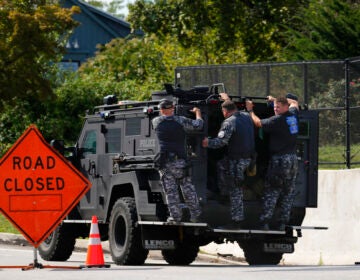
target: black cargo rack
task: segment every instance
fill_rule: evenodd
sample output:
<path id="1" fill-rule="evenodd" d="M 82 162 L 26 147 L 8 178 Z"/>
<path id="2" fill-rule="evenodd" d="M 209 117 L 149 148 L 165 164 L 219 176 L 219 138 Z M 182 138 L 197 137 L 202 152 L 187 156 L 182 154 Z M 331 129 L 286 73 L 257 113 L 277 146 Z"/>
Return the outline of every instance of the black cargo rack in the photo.
<path id="1" fill-rule="evenodd" d="M 115 112 L 120 111 L 132 109 L 137 109 L 140 107 L 147 107 L 157 105 L 159 104 L 159 100 L 155 100 L 157 101 L 120 101 L 119 104 L 103 105 L 98 106 L 94 107 L 94 113 L 99 113 L 105 111 Z M 121 103 L 121 102 L 125 102 L 123 103 Z"/>

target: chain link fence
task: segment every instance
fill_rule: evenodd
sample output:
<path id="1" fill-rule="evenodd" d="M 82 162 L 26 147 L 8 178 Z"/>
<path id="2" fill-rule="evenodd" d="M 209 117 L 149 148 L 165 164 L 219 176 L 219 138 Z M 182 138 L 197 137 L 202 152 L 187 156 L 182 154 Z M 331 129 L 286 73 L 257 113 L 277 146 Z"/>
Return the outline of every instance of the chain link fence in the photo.
<path id="1" fill-rule="evenodd" d="M 177 85 L 184 89 L 188 89 L 198 85 L 209 85 L 217 83 L 224 83 L 228 94 L 246 97 L 260 97 L 284 95 L 289 92 L 296 94 L 302 109 L 319 110 L 319 160 L 320 168 L 349 168 L 360 167 L 360 57 L 343 60 L 311 61 L 279 63 L 264 63 L 202 66 L 178 67 L 175 72 L 175 80 Z"/>

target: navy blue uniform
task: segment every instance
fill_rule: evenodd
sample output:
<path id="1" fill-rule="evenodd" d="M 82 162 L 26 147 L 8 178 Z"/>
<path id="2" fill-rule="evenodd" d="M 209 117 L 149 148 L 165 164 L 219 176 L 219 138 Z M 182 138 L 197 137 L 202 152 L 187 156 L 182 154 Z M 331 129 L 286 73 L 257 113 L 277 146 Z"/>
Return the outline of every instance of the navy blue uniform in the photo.
<path id="1" fill-rule="evenodd" d="M 186 174 L 186 158 L 185 141 L 186 131 L 193 130 L 202 130 L 203 126 L 203 119 L 198 119 L 194 120 L 180 116 L 176 116 L 159 116 L 152 120 L 152 123 L 157 135 L 160 147 L 160 152 L 165 156 L 164 163 L 160 168 L 160 175 L 166 196 L 169 210 L 171 217 L 176 221 L 181 221 L 182 217 L 183 209 L 188 208 L 190 211 L 190 220 L 195 222 L 201 213 L 201 210 L 195 188 L 191 181 L 191 177 Z M 185 204 L 181 202 L 178 190 L 178 185 L 180 186 Z"/>
<path id="2" fill-rule="evenodd" d="M 265 132 L 269 133 L 270 138 L 269 149 L 271 157 L 269 163 L 265 183 L 265 188 L 263 198 L 263 211 L 260 217 L 260 221 L 265 224 L 269 222 L 273 215 L 274 209 L 278 201 L 281 209 L 279 220 L 279 224 L 285 224 L 289 222 L 291 209 L 294 201 L 294 196 L 298 166 L 298 162 L 296 154 L 296 140 L 298 132 L 298 109 L 291 107 L 287 113 L 261 120 L 262 127 Z"/>
<path id="3" fill-rule="evenodd" d="M 214 149 L 223 147 L 227 145 L 228 147 L 228 151 L 224 161 L 228 166 L 224 170 L 229 179 L 229 190 L 231 210 L 231 219 L 236 222 L 244 220 L 243 193 L 241 185 L 244 180 L 244 174 L 251 161 L 251 157 L 254 152 L 255 145 L 254 142 L 254 127 L 251 119 L 248 113 L 242 112 L 236 112 L 224 120 L 216 138 L 208 140 L 208 148 Z"/>

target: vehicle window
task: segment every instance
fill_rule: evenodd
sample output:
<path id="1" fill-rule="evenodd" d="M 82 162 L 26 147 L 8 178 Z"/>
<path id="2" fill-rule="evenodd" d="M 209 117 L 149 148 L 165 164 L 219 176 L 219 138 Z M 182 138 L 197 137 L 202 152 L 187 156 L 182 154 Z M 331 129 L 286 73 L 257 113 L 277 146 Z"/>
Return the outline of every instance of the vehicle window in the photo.
<path id="1" fill-rule="evenodd" d="M 141 133 L 141 122 L 142 118 L 130 118 L 126 120 L 126 136 L 136 135 L 140 135 Z"/>
<path id="2" fill-rule="evenodd" d="M 299 131 L 298 136 L 309 137 L 310 129 L 310 125 L 309 121 L 300 121 L 299 126 Z"/>
<path id="3" fill-rule="evenodd" d="M 108 129 L 106 134 L 105 135 L 105 141 L 106 149 L 106 153 L 120 153 L 121 151 L 121 129 L 117 129 L 119 128 L 115 129 Z"/>
<path id="4" fill-rule="evenodd" d="M 97 146 L 96 137 L 96 131 L 94 130 L 90 130 L 85 132 L 85 136 L 81 145 L 82 151 L 82 156 L 84 157 L 89 154 L 96 154 L 96 144 Z"/>

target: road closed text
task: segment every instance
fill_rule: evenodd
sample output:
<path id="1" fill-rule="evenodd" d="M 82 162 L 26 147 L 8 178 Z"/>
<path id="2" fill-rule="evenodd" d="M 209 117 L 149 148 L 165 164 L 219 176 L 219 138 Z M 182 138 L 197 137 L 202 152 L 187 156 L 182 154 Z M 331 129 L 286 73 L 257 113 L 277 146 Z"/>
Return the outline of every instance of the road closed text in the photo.
<path id="1" fill-rule="evenodd" d="M 4 178 L 2 184 L 6 192 L 10 192 L 37 191 L 50 191 L 63 190 L 65 187 L 65 181 L 62 177 L 52 176 L 35 176 L 37 170 L 42 171 L 41 174 L 44 174 L 43 170 L 49 171 L 55 168 L 56 164 L 56 159 L 51 156 L 46 156 L 44 157 L 38 156 L 34 158 L 27 156 L 23 157 L 15 156 L 12 159 L 11 167 L 13 171 L 18 171 L 23 172 L 27 174 L 29 170 L 31 176 L 20 176 Z"/>

